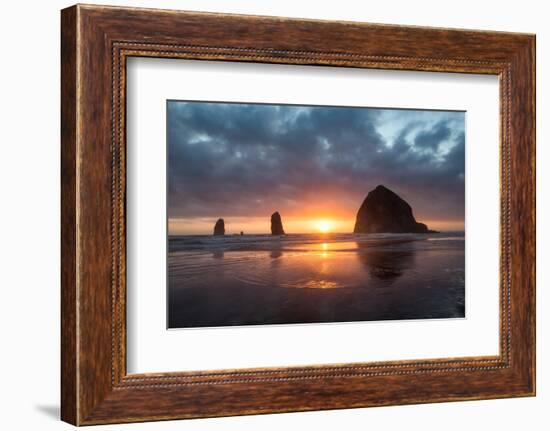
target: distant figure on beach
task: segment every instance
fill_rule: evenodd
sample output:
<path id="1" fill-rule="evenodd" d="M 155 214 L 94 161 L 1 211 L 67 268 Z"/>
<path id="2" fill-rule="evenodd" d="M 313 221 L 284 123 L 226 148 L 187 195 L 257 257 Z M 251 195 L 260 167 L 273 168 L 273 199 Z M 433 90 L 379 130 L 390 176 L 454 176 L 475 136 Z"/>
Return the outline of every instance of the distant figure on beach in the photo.
<path id="1" fill-rule="evenodd" d="M 271 219 L 271 229 L 272 235 L 285 235 L 280 214 L 276 212 L 272 214 Z"/>
<path id="2" fill-rule="evenodd" d="M 243 236 L 244 234 L 243 230 L 242 232 L 241 230 L 240 235 Z"/>
<path id="3" fill-rule="evenodd" d="M 221 219 L 218 219 L 214 227 L 214 231 L 213 235 L 217 236 L 220 235 L 225 235 L 225 230 L 224 219 L 220 218 Z"/>

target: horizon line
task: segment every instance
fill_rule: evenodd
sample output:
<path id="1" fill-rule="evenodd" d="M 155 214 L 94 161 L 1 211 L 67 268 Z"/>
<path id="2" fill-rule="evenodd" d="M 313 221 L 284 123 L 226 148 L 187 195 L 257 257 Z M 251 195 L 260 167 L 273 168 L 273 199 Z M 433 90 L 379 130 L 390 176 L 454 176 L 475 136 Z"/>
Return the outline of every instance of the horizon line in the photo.
<path id="1" fill-rule="evenodd" d="M 418 233 L 412 232 L 388 232 L 366 233 L 344 232 L 296 232 L 286 233 L 283 235 L 275 235 L 268 232 L 258 232 L 244 233 L 241 235 L 240 232 L 232 233 L 226 233 L 222 235 L 215 235 L 212 233 L 168 233 L 168 236 L 240 236 L 261 235 L 277 236 L 300 235 L 312 235 L 327 236 L 335 234 L 371 235 L 382 234 L 416 234 L 420 235 L 432 233 L 442 233 L 461 232 L 465 232 L 465 229 L 460 229 L 456 230 L 439 230 L 435 232 Z"/>

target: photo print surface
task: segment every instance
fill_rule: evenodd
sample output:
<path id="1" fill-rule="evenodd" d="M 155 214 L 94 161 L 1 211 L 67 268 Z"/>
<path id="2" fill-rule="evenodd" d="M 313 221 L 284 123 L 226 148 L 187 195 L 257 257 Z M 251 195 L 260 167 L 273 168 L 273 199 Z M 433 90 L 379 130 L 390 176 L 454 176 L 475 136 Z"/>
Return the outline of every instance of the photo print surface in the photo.
<path id="1" fill-rule="evenodd" d="M 184 328 L 450 318 L 465 318 L 465 111 L 453 111 L 186 101 L 168 100 L 167 107 L 168 328 Z"/>

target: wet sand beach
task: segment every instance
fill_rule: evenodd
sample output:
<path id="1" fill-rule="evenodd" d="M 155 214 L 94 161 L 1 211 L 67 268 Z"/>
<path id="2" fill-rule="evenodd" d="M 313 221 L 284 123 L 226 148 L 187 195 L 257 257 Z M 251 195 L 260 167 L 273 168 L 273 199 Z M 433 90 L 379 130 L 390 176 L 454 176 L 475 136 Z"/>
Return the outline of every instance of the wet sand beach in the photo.
<path id="1" fill-rule="evenodd" d="M 168 263 L 168 328 L 207 327 L 246 325 L 364 321 L 464 317 L 464 232 L 430 234 L 312 234 L 276 236 L 266 235 L 222 236 L 170 236 Z"/>

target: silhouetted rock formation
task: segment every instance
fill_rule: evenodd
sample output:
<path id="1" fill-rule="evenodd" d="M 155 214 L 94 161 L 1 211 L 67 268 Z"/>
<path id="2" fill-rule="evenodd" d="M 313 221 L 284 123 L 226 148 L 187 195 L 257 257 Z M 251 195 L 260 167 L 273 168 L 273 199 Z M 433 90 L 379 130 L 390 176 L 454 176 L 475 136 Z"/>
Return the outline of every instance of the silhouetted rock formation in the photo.
<path id="1" fill-rule="evenodd" d="M 214 235 L 225 235 L 225 229 L 224 220 L 221 218 L 217 220 L 217 221 L 214 228 Z"/>
<path id="2" fill-rule="evenodd" d="M 276 212 L 272 214 L 271 219 L 271 229 L 272 235 L 285 235 L 280 214 Z"/>
<path id="3" fill-rule="evenodd" d="M 354 233 L 432 233 L 435 231 L 430 231 L 425 224 L 417 222 L 414 217 L 412 210 L 409 204 L 392 191 L 380 184 L 373 190 L 369 192 L 366 198 L 363 202 L 357 214 Z"/>

